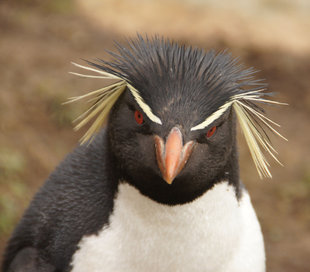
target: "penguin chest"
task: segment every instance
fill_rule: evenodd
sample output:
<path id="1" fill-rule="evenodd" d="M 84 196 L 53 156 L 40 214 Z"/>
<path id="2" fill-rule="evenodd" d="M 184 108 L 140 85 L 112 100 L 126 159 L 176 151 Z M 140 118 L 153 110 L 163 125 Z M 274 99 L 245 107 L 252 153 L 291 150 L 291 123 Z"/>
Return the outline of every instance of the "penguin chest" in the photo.
<path id="1" fill-rule="evenodd" d="M 110 217 L 109 224 L 103 227 L 98 234 L 83 237 L 78 246 L 79 248 L 73 256 L 71 265 L 73 272 L 83 272 L 87 271 L 98 272 L 104 271 L 109 272 L 154 271 L 158 272 L 163 271 L 231 271 L 264 271 L 264 248 L 260 228 L 246 191 L 244 193 L 241 200 L 236 199 L 234 188 L 224 182 L 216 185 L 202 196 L 190 203 L 173 206 L 162 205 L 144 196 L 135 188 L 127 184 L 120 184 L 118 194 L 115 200 L 113 212 Z"/>

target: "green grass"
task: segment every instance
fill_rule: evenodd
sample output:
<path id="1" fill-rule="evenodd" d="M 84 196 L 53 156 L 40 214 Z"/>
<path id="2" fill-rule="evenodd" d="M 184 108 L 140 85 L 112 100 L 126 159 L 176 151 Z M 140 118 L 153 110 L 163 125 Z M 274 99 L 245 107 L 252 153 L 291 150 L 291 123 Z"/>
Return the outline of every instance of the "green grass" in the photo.
<path id="1" fill-rule="evenodd" d="M 16 214 L 16 210 L 20 210 L 21 209 L 19 201 L 19 199 L 11 193 L 9 194 L 0 195 L 0 236 L 5 236 L 11 233 L 12 230 L 16 224 L 18 220 L 19 216 L 20 215 Z"/>
<path id="2" fill-rule="evenodd" d="M 0 185 L 3 180 L 4 179 L 9 177 L 18 175 L 19 174 L 24 170 L 26 162 L 23 156 L 20 152 L 8 149 L 9 148 L 0 148 Z"/>
<path id="3" fill-rule="evenodd" d="M 16 212 L 21 210 L 25 204 L 25 196 L 29 192 L 23 182 L 21 182 L 20 177 L 23 173 L 26 166 L 26 162 L 24 156 L 20 152 L 6 148 L 0 147 L 0 237 L 8 235 L 12 230 L 17 221 L 19 216 Z"/>
<path id="4" fill-rule="evenodd" d="M 72 126 L 73 119 L 74 120 L 77 116 L 77 114 L 75 108 L 71 105 L 63 105 L 63 104 L 67 99 L 60 95 L 56 95 L 56 96 L 51 97 L 46 101 L 48 109 L 48 110 L 53 121 L 60 127 Z"/>
<path id="5" fill-rule="evenodd" d="M 49 116 L 54 123 L 59 127 L 72 127 L 72 121 L 79 115 L 78 109 L 76 105 L 66 104 L 62 104 L 68 100 L 68 96 L 69 90 L 59 90 L 59 86 L 53 86 L 52 82 L 45 81 L 41 81 L 36 87 L 34 93 L 39 99 L 40 103 L 44 103 Z M 54 90 L 56 87 L 58 90 L 56 93 Z"/>

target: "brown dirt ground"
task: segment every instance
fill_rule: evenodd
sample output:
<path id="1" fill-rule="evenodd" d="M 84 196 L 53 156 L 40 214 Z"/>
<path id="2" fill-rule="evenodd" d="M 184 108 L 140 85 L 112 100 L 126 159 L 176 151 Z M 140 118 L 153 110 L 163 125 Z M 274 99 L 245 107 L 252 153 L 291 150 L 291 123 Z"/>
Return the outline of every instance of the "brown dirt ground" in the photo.
<path id="1" fill-rule="evenodd" d="M 285 5 L 279 5 L 280 1 L 261 1 L 265 4 L 250 7 L 216 6 L 211 0 L 209 5 L 201 5 L 198 0 L 190 5 L 188 1 L 95 1 L 64 1 L 58 0 L 41 2 L 24 0 L 20 1 L 1 1 L 0 6 L 0 199 L 0 255 L 10 233 L 39 186 L 58 163 L 77 143 L 83 132 L 73 133 L 71 121 L 81 111 L 77 105 L 60 106 L 66 98 L 102 86 L 103 82 L 76 78 L 66 73 L 72 69 L 70 62 L 85 58 L 106 57 L 105 49 L 113 49 L 113 40 L 120 40 L 137 32 L 162 34 L 182 43 L 189 44 L 207 49 L 212 48 L 219 50 L 227 48 L 249 66 L 253 66 L 260 70 L 259 76 L 266 79 L 272 91 L 277 92 L 277 99 L 289 103 L 289 107 L 276 107 L 267 109 L 271 117 L 282 125 L 281 131 L 290 141 L 273 138 L 284 168 L 272 163 L 273 180 L 259 180 L 242 137 L 240 139 L 241 176 L 249 190 L 263 230 L 266 246 L 268 271 L 282 272 L 291 271 L 299 272 L 310 271 L 310 141 L 309 137 L 310 91 L 310 26 L 308 6 L 292 7 L 287 0 Z"/>

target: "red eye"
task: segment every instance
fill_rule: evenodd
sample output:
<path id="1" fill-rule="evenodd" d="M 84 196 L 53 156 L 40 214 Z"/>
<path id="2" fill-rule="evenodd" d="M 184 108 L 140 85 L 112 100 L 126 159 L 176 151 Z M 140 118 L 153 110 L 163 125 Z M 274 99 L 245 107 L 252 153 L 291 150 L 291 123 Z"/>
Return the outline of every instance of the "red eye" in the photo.
<path id="1" fill-rule="evenodd" d="M 212 128 L 208 130 L 207 135 L 206 133 L 207 138 L 209 138 L 214 134 L 216 130 L 216 126 L 212 127 Z"/>
<path id="2" fill-rule="evenodd" d="M 134 114 L 135 119 L 138 125 L 139 123 L 139 125 L 143 124 L 144 120 L 143 121 L 143 116 L 137 109 Z"/>

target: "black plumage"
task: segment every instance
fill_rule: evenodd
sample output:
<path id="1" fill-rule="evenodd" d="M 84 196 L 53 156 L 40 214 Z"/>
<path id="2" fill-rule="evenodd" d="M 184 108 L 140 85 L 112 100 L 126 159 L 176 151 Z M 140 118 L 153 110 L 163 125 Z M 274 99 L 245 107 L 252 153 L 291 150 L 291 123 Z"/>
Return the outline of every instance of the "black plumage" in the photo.
<path id="1" fill-rule="evenodd" d="M 91 62 L 87 62 L 91 65 L 102 70 L 118 76 L 133 85 L 139 92 L 144 100 L 153 110 L 155 114 L 163 119 L 163 124 L 180 122 L 180 118 L 185 125 L 186 115 L 182 112 L 185 106 L 187 111 L 191 113 L 186 121 L 186 126 L 191 127 L 200 122 L 213 113 L 235 95 L 250 90 L 252 91 L 262 89 L 267 86 L 263 81 L 254 78 L 255 71 L 252 67 L 247 69 L 228 53 L 224 51 L 218 54 L 213 50 L 206 53 L 202 49 L 182 46 L 172 42 L 157 37 L 153 39 L 145 39 L 138 35 L 138 39 L 129 41 L 128 48 L 121 45 L 117 44 L 118 54 L 110 52 L 114 58 L 112 62 L 107 62 L 99 58 L 97 63 Z M 170 120 L 173 116 L 176 120 Z"/>
<path id="2" fill-rule="evenodd" d="M 113 200 L 117 187 L 118 176 L 113 167 L 114 161 L 109 155 L 105 130 L 89 145 L 85 146 L 80 146 L 67 156 L 63 162 L 56 168 L 36 195 L 14 232 L 6 250 L 2 271 L 21 271 L 26 272 L 45 271 L 69 271 L 69 265 L 72 255 L 77 249 L 77 244 L 83 235 L 95 233 L 107 222 L 113 206 Z M 20 251 L 26 249 L 24 263 L 15 262 L 9 270 L 9 265 Z M 27 253 L 30 248 L 35 248 L 35 253 L 31 250 Z M 30 270 L 25 270 L 28 264 Z M 49 267 L 46 270 L 40 266 Z"/>
<path id="3" fill-rule="evenodd" d="M 88 63 L 128 84 L 112 107 L 107 125 L 92 141 L 75 149 L 54 171 L 37 194 L 14 232 L 6 250 L 3 266 L 3 272 L 12 271 L 71 271 L 70 263 L 82 237 L 96 233 L 109 222 L 109 217 L 113 210 L 115 197 L 120 183 L 127 183 L 135 187 L 144 195 L 156 202 L 172 206 L 191 202 L 202 195 L 216 184 L 225 180 L 234 187 L 238 200 L 242 195 L 242 185 L 239 179 L 238 155 L 236 143 L 236 114 L 231 105 L 203 129 L 190 130 L 212 115 L 233 98 L 239 95 L 243 97 L 249 94 L 258 95 L 265 85 L 259 80 L 253 78 L 254 69 L 246 69 L 225 52 L 216 55 L 214 51 L 206 53 L 202 50 L 183 46 L 158 38 L 151 39 L 139 37 L 130 42 L 128 47 L 117 45 L 119 54 L 112 53 L 114 59 L 111 63 L 102 60 Z M 182 164 L 169 181 L 164 177 L 167 165 L 160 166 L 161 160 L 165 160 L 168 139 L 170 134 L 183 146 L 179 156 Z M 161 123 L 154 122 L 143 107 L 146 103 L 154 115 L 160 119 Z M 138 91 L 142 104 L 137 103 L 137 99 L 133 94 L 131 87 Z M 216 128 L 214 135 L 206 137 L 211 128 Z M 189 152 L 183 150 L 187 142 L 191 144 Z M 138 111 L 140 120 L 134 119 Z M 99 94 L 97 102 L 104 97 Z M 245 101 L 249 106 L 252 101 Z M 154 136 L 158 137 L 154 144 Z"/>

